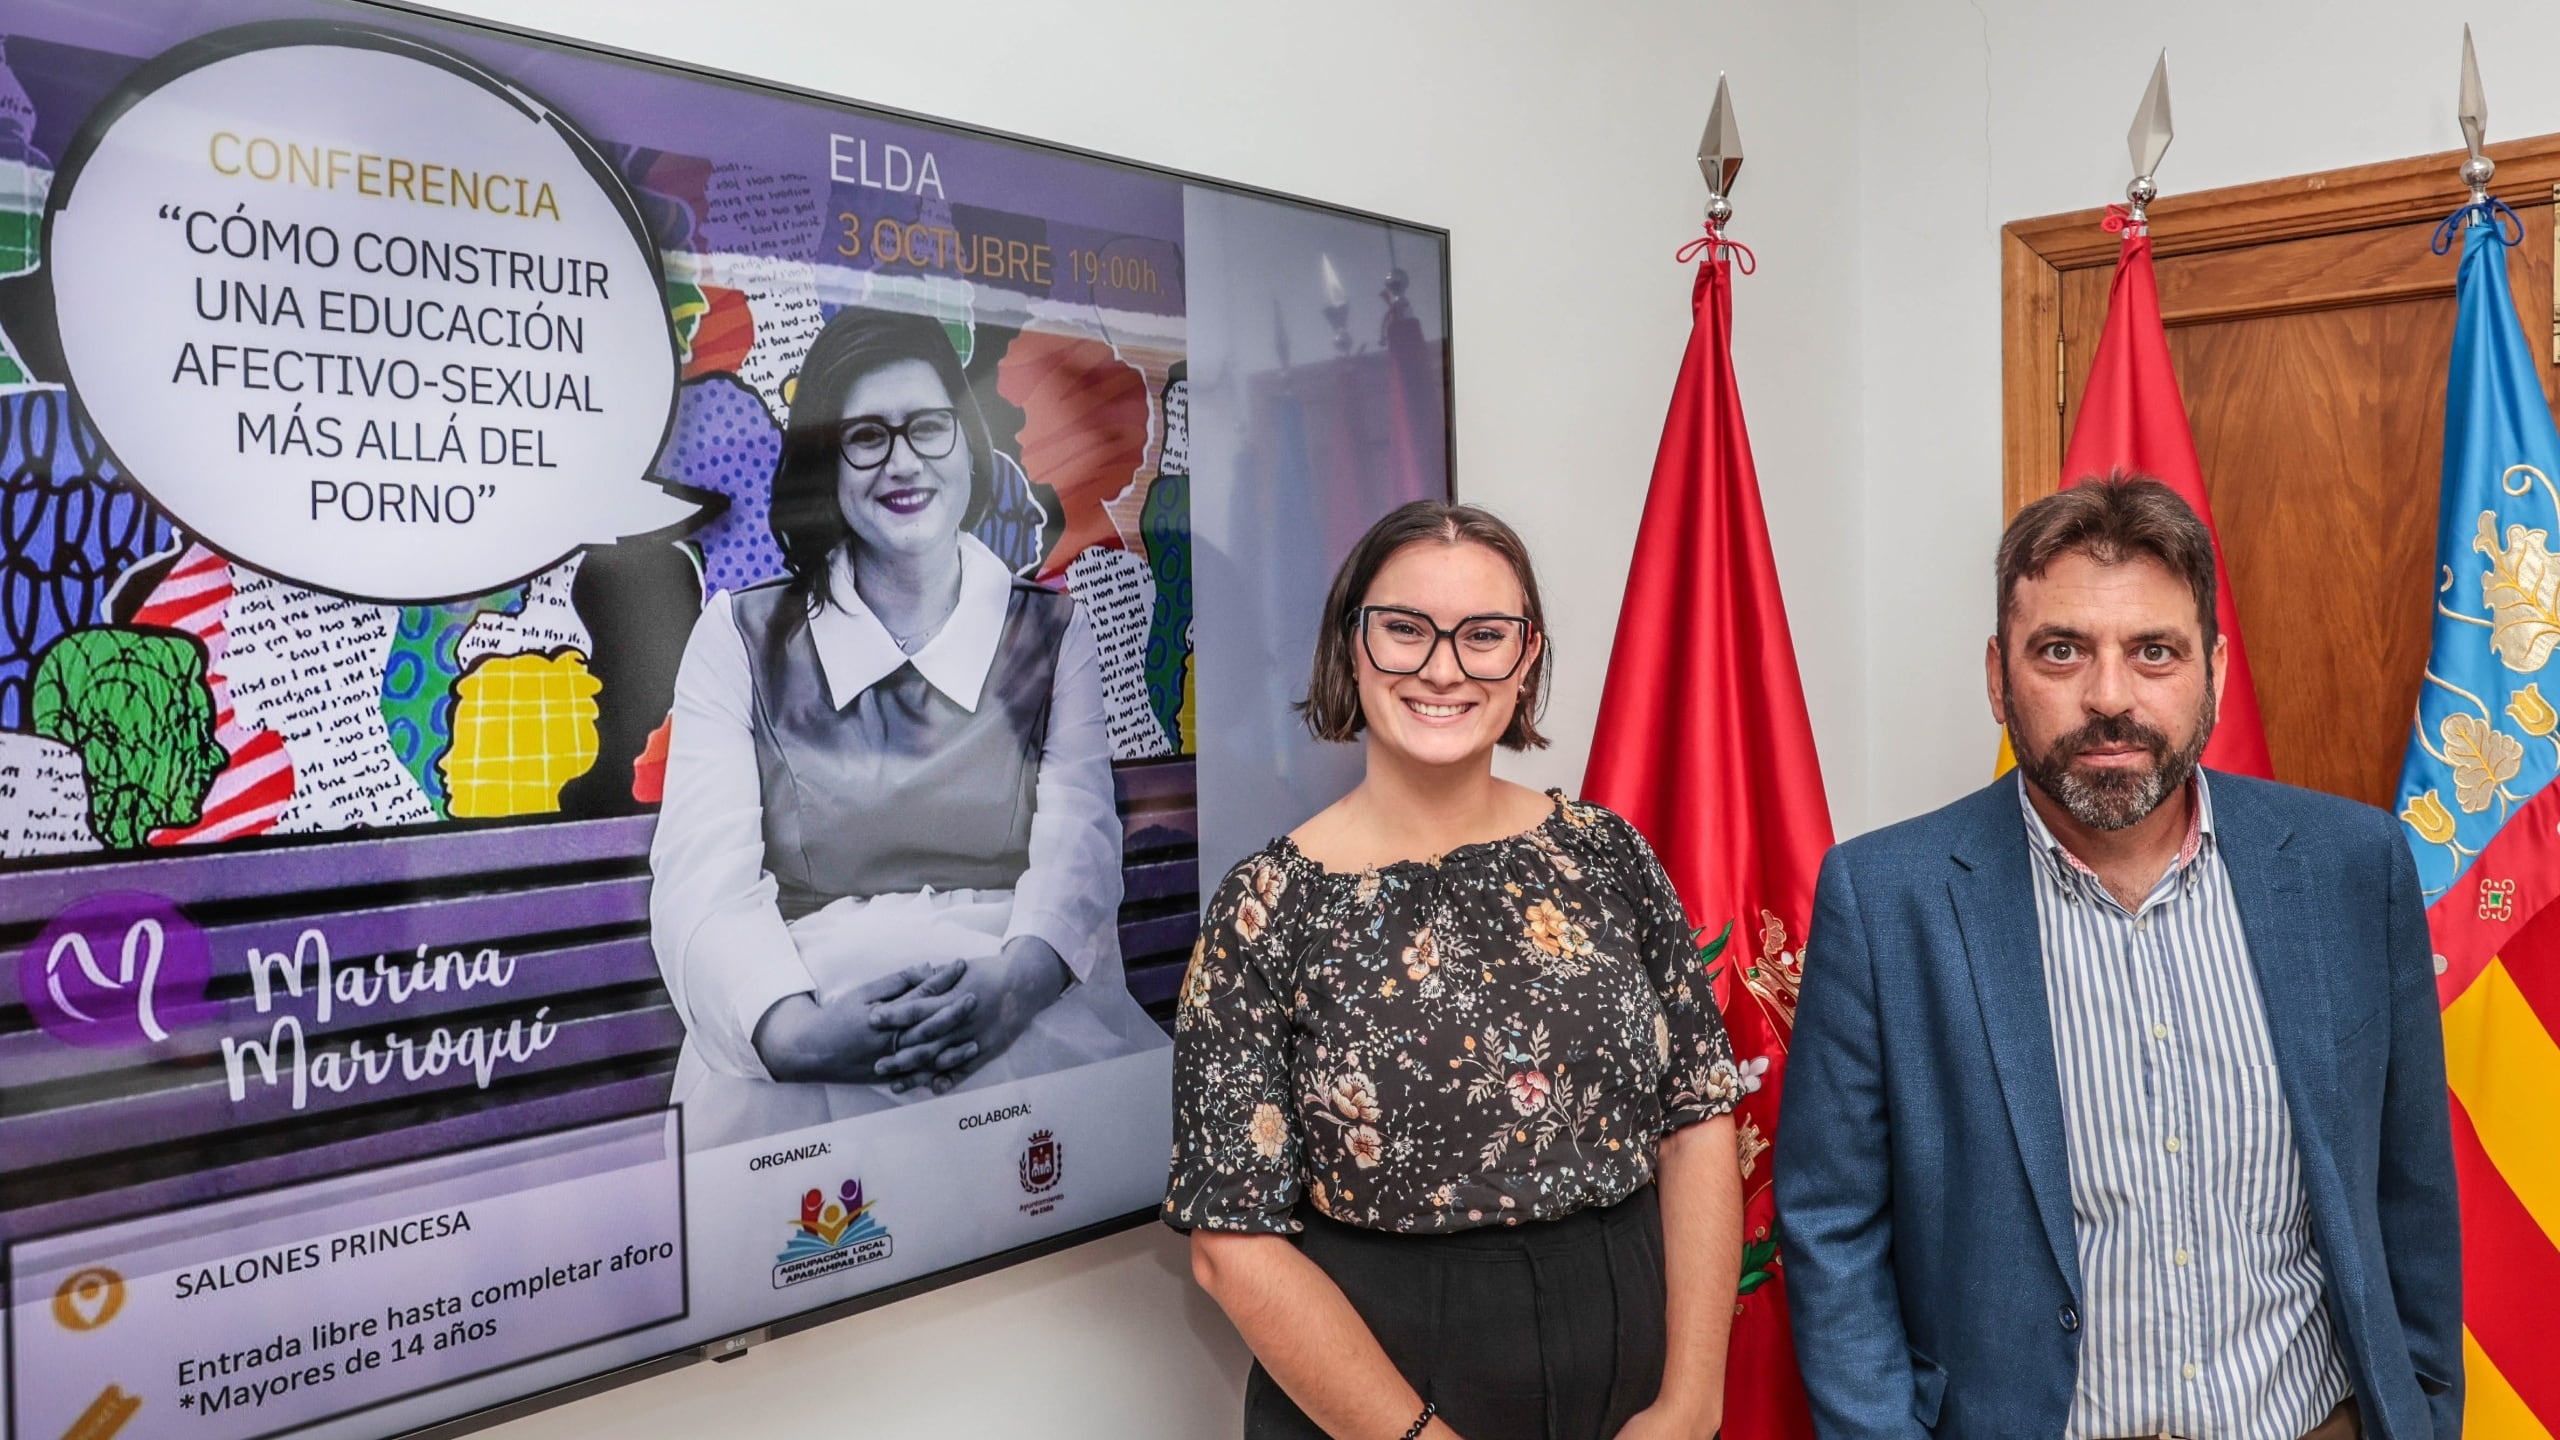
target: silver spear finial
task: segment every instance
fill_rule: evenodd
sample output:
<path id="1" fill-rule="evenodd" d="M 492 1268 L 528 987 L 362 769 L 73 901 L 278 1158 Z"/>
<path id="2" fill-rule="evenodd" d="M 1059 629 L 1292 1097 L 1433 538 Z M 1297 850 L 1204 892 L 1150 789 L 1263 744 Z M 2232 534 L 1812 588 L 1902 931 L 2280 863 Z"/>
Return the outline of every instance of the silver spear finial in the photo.
<path id="1" fill-rule="evenodd" d="M 1720 72 L 1715 96 L 1698 151 L 1698 163 L 1708 191 L 1707 219 L 1718 226 L 1729 220 L 1733 211 L 1728 199 L 1744 158 L 1725 75 Z"/>
<path id="2" fill-rule="evenodd" d="M 2128 134 L 2128 144 L 2135 174 L 2127 189 L 2128 217 L 2133 223 L 2147 223 L 2147 206 L 2159 193 L 2153 177 L 2174 136 L 2164 49 L 2155 64 L 2155 69 Z"/>
<path id="3" fill-rule="evenodd" d="M 2465 141 L 2467 156 L 2460 169 L 2460 178 L 2470 190 L 2473 203 L 2484 203 L 2488 197 L 2488 187 L 2495 171 L 2495 162 L 2485 155 L 2486 133 L 2486 106 L 2470 26 L 2464 25 L 2462 77 L 2458 109 L 2458 117 Z"/>

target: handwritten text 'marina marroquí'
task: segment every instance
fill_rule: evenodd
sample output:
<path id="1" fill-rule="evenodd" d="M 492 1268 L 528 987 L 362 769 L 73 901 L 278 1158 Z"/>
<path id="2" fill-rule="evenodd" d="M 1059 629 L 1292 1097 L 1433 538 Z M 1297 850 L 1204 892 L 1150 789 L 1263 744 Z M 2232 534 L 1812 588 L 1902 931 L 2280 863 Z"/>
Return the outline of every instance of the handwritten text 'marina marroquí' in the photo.
<path id="1" fill-rule="evenodd" d="M 306 1040 L 302 1015 L 288 1011 L 275 1017 L 264 1040 L 226 1037 L 221 1041 L 231 1101 L 246 1100 L 253 1080 L 269 1088 L 289 1086 L 293 1110 L 305 1109 L 314 1090 L 343 1094 L 357 1089 L 428 1081 L 458 1069 L 470 1073 L 484 1090 L 503 1066 L 525 1063 L 552 1043 L 559 1033 L 546 1005 L 508 1020 L 435 1027 L 423 1035 L 393 1031 L 317 1043 Z M 371 961 L 342 964 L 333 959 L 325 932 L 315 927 L 303 930 L 289 953 L 250 947 L 248 965 L 254 1008 L 263 1016 L 290 1002 L 302 1002 L 314 1026 L 326 1032 L 341 1015 L 384 1010 L 386 1019 L 418 997 L 483 989 L 502 992 L 516 976 L 516 959 L 494 948 L 436 953 L 420 944 L 413 958 L 374 957 Z"/>

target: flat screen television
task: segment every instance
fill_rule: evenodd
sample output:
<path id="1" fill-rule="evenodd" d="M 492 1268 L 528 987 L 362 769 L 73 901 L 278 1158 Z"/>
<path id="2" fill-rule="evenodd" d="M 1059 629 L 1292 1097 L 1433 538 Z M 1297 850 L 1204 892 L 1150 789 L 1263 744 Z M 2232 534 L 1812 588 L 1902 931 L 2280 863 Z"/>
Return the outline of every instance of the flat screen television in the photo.
<path id="1" fill-rule="evenodd" d="M 1308 742 L 1292 717 L 1330 568 L 1379 514 L 1450 490 L 1447 236 L 1439 230 L 632 54 L 364 0 L 0 0 L 0 1277 L 6 1437 L 378 1437 L 453 1430 L 1144 1221 L 1159 1205 L 1169 1126 L 1169 1017 L 1207 881 L 1348 784 L 1357 755 Z"/>

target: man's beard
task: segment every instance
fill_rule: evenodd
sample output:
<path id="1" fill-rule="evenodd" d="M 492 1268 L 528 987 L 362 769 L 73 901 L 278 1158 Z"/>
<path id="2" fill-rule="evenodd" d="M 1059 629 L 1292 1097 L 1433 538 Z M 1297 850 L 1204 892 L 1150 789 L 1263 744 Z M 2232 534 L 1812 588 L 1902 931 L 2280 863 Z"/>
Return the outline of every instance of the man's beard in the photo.
<path id="1" fill-rule="evenodd" d="M 2121 830 L 2143 821 L 2193 777 L 2218 717 L 2215 699 L 2209 685 L 2199 708 L 2192 738 L 2186 745 L 2173 749 L 2167 736 L 2124 715 L 2096 718 L 2051 743 L 2041 752 L 2032 751 L 2012 720 L 2007 729 L 2022 773 L 2082 825 L 2101 831 Z M 2137 745 L 2151 755 L 2151 765 L 2139 770 L 2079 770 L 2071 762 L 2089 748 Z"/>

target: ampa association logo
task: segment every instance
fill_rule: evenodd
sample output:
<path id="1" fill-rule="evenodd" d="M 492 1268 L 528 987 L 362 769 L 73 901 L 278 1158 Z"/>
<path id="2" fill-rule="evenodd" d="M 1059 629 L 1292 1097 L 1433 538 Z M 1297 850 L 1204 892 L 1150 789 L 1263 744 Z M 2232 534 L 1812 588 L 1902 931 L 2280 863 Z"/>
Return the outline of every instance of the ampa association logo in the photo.
<path id="1" fill-rule="evenodd" d="M 165 898 L 145 893 L 109 892 L 86 897 L 64 910 L 19 954 L 19 989 L 41 1029 L 61 1042 L 88 1048 L 133 1048 L 166 1040 L 173 1029 L 208 1018 L 214 1007 L 205 1000 L 214 967 L 206 934 Z"/>
<path id="2" fill-rule="evenodd" d="M 888 1257 L 893 1251 L 893 1237 L 873 1212 L 876 1200 L 866 1200 L 859 1178 L 845 1180 L 836 1199 L 829 1199 L 822 1189 L 812 1188 L 802 1196 L 799 1218 L 773 1272 L 774 1288 L 783 1288 Z"/>

